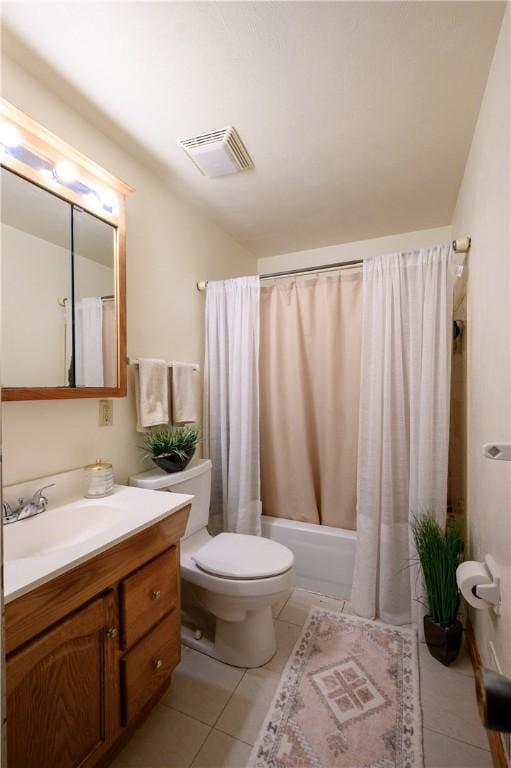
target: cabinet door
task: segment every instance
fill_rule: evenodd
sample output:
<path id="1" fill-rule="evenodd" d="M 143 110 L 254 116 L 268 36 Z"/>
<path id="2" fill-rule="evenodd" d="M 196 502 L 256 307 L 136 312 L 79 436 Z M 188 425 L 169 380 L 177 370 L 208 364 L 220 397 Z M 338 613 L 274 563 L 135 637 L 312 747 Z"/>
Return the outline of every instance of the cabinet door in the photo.
<path id="1" fill-rule="evenodd" d="M 118 640 L 106 631 L 117 626 L 113 593 L 109 592 L 77 612 L 8 658 L 6 666 L 7 700 L 7 743 L 9 768 L 87 768 L 93 765 L 115 736 L 119 717 L 119 679 L 117 665 Z"/>

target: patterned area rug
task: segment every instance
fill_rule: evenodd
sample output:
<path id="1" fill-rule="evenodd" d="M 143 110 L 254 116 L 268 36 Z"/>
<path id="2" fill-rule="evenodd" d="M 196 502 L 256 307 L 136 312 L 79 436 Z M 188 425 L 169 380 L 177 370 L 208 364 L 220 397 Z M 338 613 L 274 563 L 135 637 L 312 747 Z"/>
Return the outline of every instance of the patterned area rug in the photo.
<path id="1" fill-rule="evenodd" d="M 314 608 L 310 613 L 301 635 L 286 666 L 273 701 L 250 758 L 249 767 L 257 768 L 423 768 L 422 728 L 416 634 L 414 630 L 395 627 L 351 616 Z"/>

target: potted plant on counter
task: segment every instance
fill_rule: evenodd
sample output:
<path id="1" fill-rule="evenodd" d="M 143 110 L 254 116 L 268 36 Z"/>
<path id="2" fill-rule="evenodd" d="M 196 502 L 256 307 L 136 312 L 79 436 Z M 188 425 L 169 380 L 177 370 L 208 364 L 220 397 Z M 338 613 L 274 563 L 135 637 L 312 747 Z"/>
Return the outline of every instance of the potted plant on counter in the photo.
<path id="1" fill-rule="evenodd" d="M 199 441 L 199 433 L 196 425 L 189 426 L 171 427 L 165 429 L 147 433 L 144 439 L 145 447 L 155 464 L 168 473 L 182 471 L 190 462 Z"/>
<path id="2" fill-rule="evenodd" d="M 424 634 L 430 654 L 444 665 L 448 665 L 455 660 L 460 650 L 463 630 L 462 625 L 457 617 L 460 603 L 460 595 L 456 579 L 456 570 L 463 557 L 463 542 L 460 525 L 457 521 L 450 522 L 444 531 L 431 513 L 415 517 L 412 526 L 412 532 L 426 591 L 428 613 L 424 618 Z"/>

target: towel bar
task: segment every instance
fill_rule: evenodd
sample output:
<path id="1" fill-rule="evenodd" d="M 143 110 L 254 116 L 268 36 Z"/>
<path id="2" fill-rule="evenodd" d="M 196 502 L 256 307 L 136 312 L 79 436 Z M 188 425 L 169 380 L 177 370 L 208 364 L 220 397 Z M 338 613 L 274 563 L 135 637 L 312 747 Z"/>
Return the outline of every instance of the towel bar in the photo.
<path id="1" fill-rule="evenodd" d="M 175 367 L 191 367 L 194 371 L 199 371 L 200 367 L 197 363 L 182 362 L 178 361 L 168 361 L 166 365 L 170 368 Z M 138 358 L 128 357 L 128 365 L 138 365 Z"/>

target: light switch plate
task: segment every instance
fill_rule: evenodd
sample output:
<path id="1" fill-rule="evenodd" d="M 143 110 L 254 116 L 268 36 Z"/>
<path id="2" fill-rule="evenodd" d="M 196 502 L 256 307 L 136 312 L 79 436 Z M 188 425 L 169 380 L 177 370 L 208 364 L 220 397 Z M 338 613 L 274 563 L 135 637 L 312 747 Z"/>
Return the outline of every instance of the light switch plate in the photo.
<path id="1" fill-rule="evenodd" d="M 109 399 L 100 399 L 99 402 L 99 426 L 113 426 L 113 400 Z"/>

